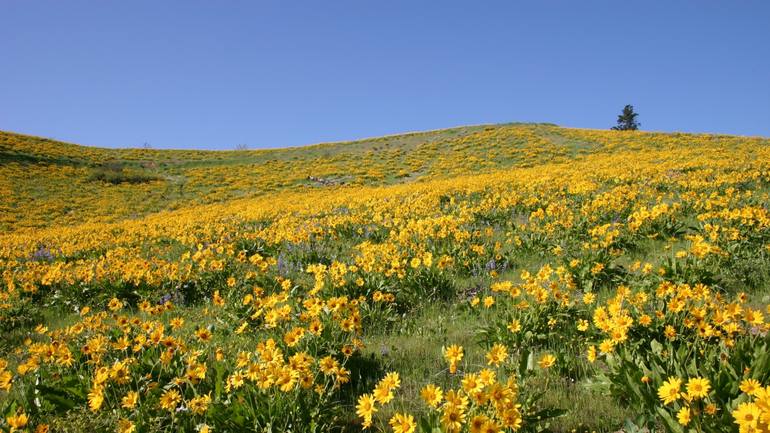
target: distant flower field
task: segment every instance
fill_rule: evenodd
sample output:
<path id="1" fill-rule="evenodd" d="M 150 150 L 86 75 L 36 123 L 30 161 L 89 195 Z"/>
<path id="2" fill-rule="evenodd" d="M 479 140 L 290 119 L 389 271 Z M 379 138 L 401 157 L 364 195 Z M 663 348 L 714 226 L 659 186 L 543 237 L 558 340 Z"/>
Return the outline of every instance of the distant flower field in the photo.
<path id="1" fill-rule="evenodd" d="M 92 149 L 7 133 L 0 134 L 0 191 L 6 198 L 0 206 L 0 332 L 0 431 L 231 432 L 457 432 L 566 431 L 770 432 L 770 247 L 770 140 L 758 138 L 567 129 L 546 125 L 506 125 L 426 133 L 292 149 L 220 152 Z"/>

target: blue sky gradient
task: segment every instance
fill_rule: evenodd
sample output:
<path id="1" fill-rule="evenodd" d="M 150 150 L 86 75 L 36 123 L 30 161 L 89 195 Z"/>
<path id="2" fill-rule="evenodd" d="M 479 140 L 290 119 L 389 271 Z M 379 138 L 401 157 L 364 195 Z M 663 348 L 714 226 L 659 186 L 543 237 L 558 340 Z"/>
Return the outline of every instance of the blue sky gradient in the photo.
<path id="1" fill-rule="evenodd" d="M 703 132 L 770 136 L 770 1 L 660 1 L 638 2 L 594 1 L 352 1 L 162 1 L 0 0 L 0 129 L 107 147 L 139 147 L 145 142 L 156 148 L 231 149 L 242 143 L 251 148 L 292 146 L 470 124 L 518 121 L 549 122 L 572 127 L 609 128 L 625 103 L 635 105 L 644 130 Z"/>

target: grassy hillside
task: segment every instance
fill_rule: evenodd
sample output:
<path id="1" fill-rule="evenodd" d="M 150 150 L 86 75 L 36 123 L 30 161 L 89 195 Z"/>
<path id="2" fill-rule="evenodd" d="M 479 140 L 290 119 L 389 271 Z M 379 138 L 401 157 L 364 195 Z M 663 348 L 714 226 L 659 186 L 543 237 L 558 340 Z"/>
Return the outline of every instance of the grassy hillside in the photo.
<path id="1" fill-rule="evenodd" d="M 350 142 L 322 144 L 304 147 L 250 151 L 193 151 L 138 149 L 111 149 L 84 147 L 40 138 L 0 132 L 0 190 L 6 198 L 0 209 L 0 230 L 12 230 L 25 227 L 41 227 L 93 221 L 109 222 L 140 217 L 155 212 L 248 197 L 255 197 L 278 191 L 297 191 L 334 186 L 387 185 L 490 172 L 513 167 L 527 167 L 546 162 L 565 162 L 584 155 L 629 150 L 614 137 L 606 137 L 584 130 L 566 129 L 544 124 L 513 124 L 453 128 L 431 132 L 389 136 Z M 687 147 L 703 141 L 728 145 L 750 143 L 760 146 L 767 145 L 767 140 L 720 136 L 696 136 L 684 134 L 645 134 L 644 144 L 638 148 Z"/>
<path id="2" fill-rule="evenodd" d="M 219 152 L 89 148 L 9 133 L 0 134 L 0 187 L 3 193 L 0 245 L 0 326 L 5 334 L 0 349 L 0 429 L 49 427 L 51 431 L 361 431 L 586 431 L 733 431 L 766 425 L 760 415 L 770 408 L 770 355 L 765 317 L 770 285 L 770 140 L 762 138 L 567 129 L 541 123 L 469 127 L 287 149 Z"/>
<path id="3" fill-rule="evenodd" d="M 54 223 L 132 218 L 161 210 L 244 197 L 251 197 L 282 190 L 340 185 L 377 185 L 408 182 L 417 179 L 455 174 L 491 166 L 510 166 L 517 151 L 532 145 L 538 130 L 550 127 L 529 125 L 518 127 L 467 127 L 431 132 L 384 137 L 353 142 L 322 144 L 298 148 L 250 151 L 178 151 L 143 149 L 113 149 L 89 148 L 32 137 L 0 132 L 0 159 L 3 163 L 4 189 L 10 192 L 3 221 L 6 228 L 45 226 Z M 489 154 L 489 160 L 500 157 L 499 161 L 474 164 L 472 158 L 464 167 L 443 167 L 445 157 L 476 158 L 496 148 L 496 140 L 504 140 L 510 146 L 505 155 Z M 538 149 L 523 158 L 536 159 L 542 154 L 547 157 L 548 148 Z"/>

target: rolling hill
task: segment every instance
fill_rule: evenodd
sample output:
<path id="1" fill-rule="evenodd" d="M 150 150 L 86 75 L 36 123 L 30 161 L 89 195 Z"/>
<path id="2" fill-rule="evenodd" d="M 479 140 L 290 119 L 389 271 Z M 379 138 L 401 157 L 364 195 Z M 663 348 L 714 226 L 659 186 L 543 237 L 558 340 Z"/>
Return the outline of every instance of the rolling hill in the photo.
<path id="1" fill-rule="evenodd" d="M 110 222 L 136 218 L 163 210 L 172 210 L 202 204 L 219 203 L 238 198 L 256 197 L 279 191 L 305 191 L 319 188 L 388 185 L 450 178 L 454 176 L 494 172 L 546 163 L 562 163 L 593 154 L 612 154 L 617 152 L 688 148 L 705 143 L 722 147 L 740 144 L 767 147 L 768 139 L 707 135 L 644 133 L 610 136 L 600 131 L 561 128 L 546 124 L 509 124 L 465 127 L 368 139 L 350 142 L 331 143 L 292 148 L 246 151 L 209 151 L 93 148 L 0 131 L 0 190 L 5 198 L 0 209 L 0 229 L 7 230 L 95 221 Z M 633 138 L 631 147 L 624 146 L 628 136 Z"/>

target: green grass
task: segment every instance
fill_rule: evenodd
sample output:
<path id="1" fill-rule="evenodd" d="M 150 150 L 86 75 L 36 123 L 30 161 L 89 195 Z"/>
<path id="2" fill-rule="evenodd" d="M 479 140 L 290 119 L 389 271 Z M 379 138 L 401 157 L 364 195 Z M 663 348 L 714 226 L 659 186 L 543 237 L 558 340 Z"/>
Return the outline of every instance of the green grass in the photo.
<path id="1" fill-rule="evenodd" d="M 460 386 L 460 375 L 449 374 L 447 365 L 442 356 L 442 347 L 452 344 L 462 345 L 465 349 L 465 356 L 461 370 L 475 371 L 486 366 L 484 349 L 479 346 L 475 336 L 478 329 L 486 325 L 487 320 L 493 316 L 495 312 L 469 308 L 467 302 L 455 302 L 426 305 L 417 312 L 407 317 L 389 332 L 373 333 L 366 336 L 368 346 L 363 355 L 372 359 L 382 373 L 392 371 L 401 372 L 402 385 L 393 403 L 383 409 L 379 421 L 387 420 L 392 413 L 404 411 L 415 414 L 427 414 L 427 408 L 420 396 L 420 390 L 430 382 L 444 388 Z M 570 409 L 581 406 L 581 411 L 570 411 L 565 415 L 552 421 L 550 431 L 557 433 L 580 432 L 613 432 L 634 414 L 609 395 L 606 385 L 585 381 L 573 383 L 549 374 L 537 374 L 528 384 L 527 388 L 546 393 L 537 405 L 537 409 Z"/>
<path id="2" fill-rule="evenodd" d="M 137 184 L 154 182 L 164 180 L 160 176 L 145 168 L 139 167 L 127 167 L 122 163 L 106 163 L 92 169 L 92 173 L 88 180 L 109 183 L 115 185 L 126 183 L 131 184 Z"/>

